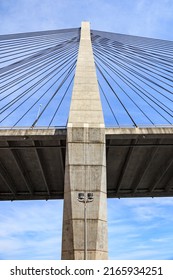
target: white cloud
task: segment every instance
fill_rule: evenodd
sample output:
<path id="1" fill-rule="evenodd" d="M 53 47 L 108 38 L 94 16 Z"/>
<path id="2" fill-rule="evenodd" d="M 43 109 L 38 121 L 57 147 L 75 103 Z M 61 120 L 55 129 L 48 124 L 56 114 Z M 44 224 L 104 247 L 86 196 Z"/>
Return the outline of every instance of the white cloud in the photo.
<path id="1" fill-rule="evenodd" d="M 153 199 L 145 198 L 137 199 L 109 199 L 108 205 L 109 237 L 110 258 L 113 259 L 171 259 L 172 257 L 173 244 L 172 239 L 172 232 L 173 228 L 172 223 L 172 218 L 173 198 L 159 198 Z"/>
<path id="2" fill-rule="evenodd" d="M 27 201 L 25 202 L 1 203 L 0 208 L 1 208 L 0 219 L 0 257 L 7 259 L 56 259 L 60 258 L 61 241 L 62 227 L 62 201 L 37 201 L 31 202 Z"/>

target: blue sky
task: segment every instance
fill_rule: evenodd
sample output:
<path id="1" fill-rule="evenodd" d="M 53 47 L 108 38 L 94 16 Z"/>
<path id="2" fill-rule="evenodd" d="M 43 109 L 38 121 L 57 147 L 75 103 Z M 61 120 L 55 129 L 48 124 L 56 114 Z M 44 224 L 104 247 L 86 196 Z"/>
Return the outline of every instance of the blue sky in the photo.
<path id="1" fill-rule="evenodd" d="M 76 0 L 72 1 L 68 0 L 60 1 L 62 0 L 0 0 L 0 34 L 6 34 L 23 32 L 47 30 L 76 27 L 80 27 L 81 21 L 86 20 L 91 21 L 91 29 L 101 30 L 119 33 L 173 40 L 172 26 L 173 26 L 173 0 L 108 0 Z M 148 199 L 108 199 L 109 248 L 109 259 L 173 259 L 173 198 L 150 198 Z M 61 243 L 62 213 L 63 201 L 24 201 L 22 202 L 0 202 L 0 259 L 60 259 Z"/>

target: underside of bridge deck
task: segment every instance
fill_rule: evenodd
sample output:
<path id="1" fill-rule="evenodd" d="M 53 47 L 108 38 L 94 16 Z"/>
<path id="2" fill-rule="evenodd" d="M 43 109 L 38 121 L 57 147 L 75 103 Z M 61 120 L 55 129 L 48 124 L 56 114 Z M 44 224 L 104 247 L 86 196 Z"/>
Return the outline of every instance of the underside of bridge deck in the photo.
<path id="1" fill-rule="evenodd" d="M 107 140 L 107 177 L 108 197 L 156 197 L 173 196 L 173 130 L 166 128 L 132 128 L 130 129 L 107 129 L 107 134 L 106 138 Z"/>
<path id="2" fill-rule="evenodd" d="M 107 197 L 156 197 L 173 196 L 173 128 L 131 128 L 127 129 L 113 128 L 106 128 L 106 154 L 107 176 Z M 66 147 L 66 129 L 27 129 L 17 129 L 13 130 L 0 130 L 0 200 L 53 199 L 63 199 L 64 187 L 64 171 Z"/>
<path id="3" fill-rule="evenodd" d="M 62 129 L 55 130 L 51 129 L 29 130 L 22 129 L 20 130 L 1 130 L 0 143 L 0 200 L 19 200 L 42 199 L 63 199 L 64 183 L 64 178 L 66 138 L 66 130 Z"/>

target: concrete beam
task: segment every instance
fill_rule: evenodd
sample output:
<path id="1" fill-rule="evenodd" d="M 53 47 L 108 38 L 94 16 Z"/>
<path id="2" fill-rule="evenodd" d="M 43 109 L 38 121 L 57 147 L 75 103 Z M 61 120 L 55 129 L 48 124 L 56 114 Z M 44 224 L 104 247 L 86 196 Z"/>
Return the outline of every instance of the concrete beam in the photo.
<path id="1" fill-rule="evenodd" d="M 122 128 L 107 128 L 105 129 L 105 133 L 108 139 L 122 139 L 122 135 L 124 139 L 129 139 L 127 138 L 134 139 L 135 139 L 139 137 L 139 136 L 143 137 L 152 138 L 165 138 L 165 136 L 168 138 L 173 138 L 173 127 L 171 126 L 165 126 L 161 127 L 148 127 Z"/>

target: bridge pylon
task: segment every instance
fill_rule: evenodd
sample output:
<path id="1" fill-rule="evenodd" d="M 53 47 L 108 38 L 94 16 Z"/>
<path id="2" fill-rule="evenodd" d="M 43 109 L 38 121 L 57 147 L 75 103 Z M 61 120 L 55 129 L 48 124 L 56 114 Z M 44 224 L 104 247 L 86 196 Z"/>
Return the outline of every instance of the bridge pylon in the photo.
<path id="1" fill-rule="evenodd" d="M 87 259 L 108 259 L 107 218 L 106 164 L 105 128 L 101 103 L 92 48 L 89 22 L 82 22 L 81 29 L 79 50 L 75 76 L 69 116 L 67 130 L 66 159 L 65 174 L 64 197 L 63 227 L 62 240 L 62 259 L 76 260 L 80 260 L 84 259 L 84 209 L 82 204 L 77 199 L 79 193 L 85 193 L 92 192 L 94 196 L 94 201 L 87 206 Z"/>

